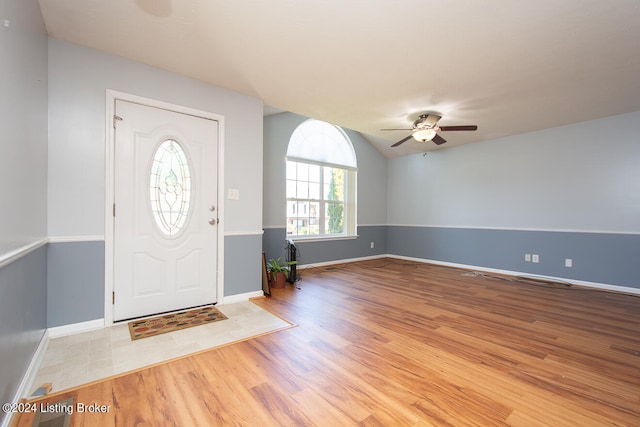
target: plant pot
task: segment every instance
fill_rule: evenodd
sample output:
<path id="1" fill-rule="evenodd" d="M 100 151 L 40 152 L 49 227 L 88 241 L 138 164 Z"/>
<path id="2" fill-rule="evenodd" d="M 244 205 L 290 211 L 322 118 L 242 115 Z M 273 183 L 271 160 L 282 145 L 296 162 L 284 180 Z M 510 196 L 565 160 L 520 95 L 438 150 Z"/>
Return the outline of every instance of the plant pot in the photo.
<path id="1" fill-rule="evenodd" d="M 286 280 L 287 278 L 285 273 L 283 272 L 272 272 L 271 275 L 271 288 L 284 288 L 286 284 Z"/>

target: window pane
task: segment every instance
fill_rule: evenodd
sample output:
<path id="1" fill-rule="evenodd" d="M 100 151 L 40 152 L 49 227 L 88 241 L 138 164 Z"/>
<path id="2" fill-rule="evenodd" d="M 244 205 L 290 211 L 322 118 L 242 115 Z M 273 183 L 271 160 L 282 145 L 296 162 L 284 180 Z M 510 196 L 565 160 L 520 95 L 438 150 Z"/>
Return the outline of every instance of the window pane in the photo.
<path id="1" fill-rule="evenodd" d="M 292 217 L 287 219 L 287 234 L 290 235 L 296 235 L 300 234 L 298 225 L 299 223 L 298 219 L 294 217 Z"/>
<path id="2" fill-rule="evenodd" d="M 293 201 L 287 201 L 287 234 L 294 235 L 307 234 L 306 230 L 308 222 L 308 217 L 305 211 L 307 211 L 307 202 Z"/>
<path id="3" fill-rule="evenodd" d="M 333 168 L 328 167 L 324 167 L 323 170 L 323 182 L 326 184 L 330 183 L 332 178 L 332 172 L 331 172 Z"/>
<path id="4" fill-rule="evenodd" d="M 344 234 L 344 205 L 340 203 L 326 203 L 325 208 L 325 233 L 330 234 Z"/>
<path id="5" fill-rule="evenodd" d="M 297 197 L 296 192 L 296 181 L 291 180 L 287 180 L 286 183 L 286 198 L 295 198 Z"/>
<path id="6" fill-rule="evenodd" d="M 296 215 L 297 211 L 297 209 L 296 202 L 292 201 L 288 201 L 287 204 L 287 217 L 291 217 Z"/>
<path id="7" fill-rule="evenodd" d="M 297 193 L 296 198 L 302 199 L 306 199 L 309 198 L 309 187 L 308 182 L 304 181 L 297 181 L 296 183 Z"/>
<path id="8" fill-rule="evenodd" d="M 321 167 L 317 165 L 309 165 L 309 181 L 312 182 L 318 183 L 320 182 L 321 172 L 322 167 Z"/>
<path id="9" fill-rule="evenodd" d="M 309 165 L 304 163 L 297 163 L 297 179 L 301 181 L 308 181 L 309 177 Z"/>
<path id="10" fill-rule="evenodd" d="M 302 216 L 307 217 L 308 215 L 308 202 L 297 202 L 297 216 L 300 217 Z"/>
<path id="11" fill-rule="evenodd" d="M 292 161 L 287 161 L 286 164 L 286 175 L 287 179 L 295 180 L 297 177 L 297 163 Z"/>
<path id="12" fill-rule="evenodd" d="M 310 183 L 309 186 L 309 199 L 317 200 L 321 200 L 320 185 L 319 183 Z"/>
<path id="13" fill-rule="evenodd" d="M 320 204 L 317 202 L 310 202 L 309 205 L 309 235 L 316 235 L 320 234 Z"/>
<path id="14" fill-rule="evenodd" d="M 326 168 L 324 190 L 324 195 L 326 200 L 331 200 L 344 201 L 344 170 L 333 168 Z"/>

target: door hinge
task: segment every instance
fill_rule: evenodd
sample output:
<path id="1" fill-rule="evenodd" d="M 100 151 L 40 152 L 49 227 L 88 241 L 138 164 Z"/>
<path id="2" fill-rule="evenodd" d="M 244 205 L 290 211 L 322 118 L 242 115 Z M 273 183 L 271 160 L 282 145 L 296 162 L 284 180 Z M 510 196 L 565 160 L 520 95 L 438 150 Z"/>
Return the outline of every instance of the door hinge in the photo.
<path id="1" fill-rule="evenodd" d="M 112 292 L 112 303 L 114 306 L 115 302 L 115 292 L 116 291 Z"/>
<path id="2" fill-rule="evenodd" d="M 115 217 L 116 213 L 116 207 L 114 202 L 112 210 L 113 217 Z"/>
<path id="3" fill-rule="evenodd" d="M 123 118 L 117 115 L 114 115 L 113 118 L 113 127 L 116 128 L 116 122 L 118 121 L 122 121 L 123 119 Z"/>

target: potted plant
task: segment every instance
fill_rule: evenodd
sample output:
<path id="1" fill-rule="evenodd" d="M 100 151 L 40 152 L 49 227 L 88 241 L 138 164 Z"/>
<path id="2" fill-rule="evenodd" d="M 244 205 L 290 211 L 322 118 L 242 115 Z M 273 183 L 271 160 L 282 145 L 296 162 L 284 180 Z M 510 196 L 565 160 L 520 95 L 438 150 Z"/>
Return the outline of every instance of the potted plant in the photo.
<path id="1" fill-rule="evenodd" d="M 267 263 L 267 268 L 269 272 L 269 276 L 271 283 L 271 288 L 284 288 L 286 283 L 287 278 L 289 273 L 289 266 L 298 263 L 295 261 L 282 261 L 280 257 L 276 259 L 270 259 Z"/>

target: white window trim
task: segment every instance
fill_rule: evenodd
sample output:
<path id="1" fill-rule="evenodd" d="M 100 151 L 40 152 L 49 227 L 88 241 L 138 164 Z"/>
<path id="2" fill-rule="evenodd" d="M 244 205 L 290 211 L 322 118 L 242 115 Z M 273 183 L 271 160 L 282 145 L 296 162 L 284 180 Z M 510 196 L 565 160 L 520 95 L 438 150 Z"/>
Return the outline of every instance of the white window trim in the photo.
<path id="1" fill-rule="evenodd" d="M 288 235 L 287 238 L 297 242 L 305 243 L 310 242 L 332 241 L 347 240 L 354 240 L 360 237 L 357 233 L 354 235 L 331 235 L 317 236 L 317 237 L 305 235 L 294 236 Z"/>
<path id="2" fill-rule="evenodd" d="M 286 159 L 288 161 L 310 164 L 320 166 L 336 168 L 343 169 L 349 171 L 357 171 L 358 169 L 353 167 L 337 164 L 323 162 L 310 160 L 308 159 L 295 157 L 291 156 L 287 156 Z"/>

